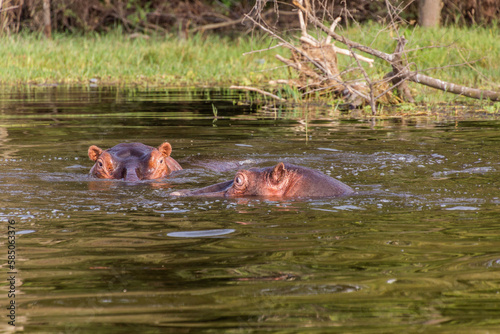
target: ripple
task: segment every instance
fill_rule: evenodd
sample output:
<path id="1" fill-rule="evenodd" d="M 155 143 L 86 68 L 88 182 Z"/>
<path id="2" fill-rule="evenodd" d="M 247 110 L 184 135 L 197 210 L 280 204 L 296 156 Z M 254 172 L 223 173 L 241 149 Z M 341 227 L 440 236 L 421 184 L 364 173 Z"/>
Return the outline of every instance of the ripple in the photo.
<path id="1" fill-rule="evenodd" d="M 288 287 L 274 288 L 270 288 L 261 290 L 261 295 L 280 295 L 278 296 L 287 295 L 318 295 L 322 294 L 345 293 L 350 293 L 355 292 L 361 290 L 361 287 L 357 285 L 345 284 L 320 284 L 316 285 L 312 284 L 305 285 L 301 284 Z"/>
<path id="2" fill-rule="evenodd" d="M 462 206 L 455 206 L 457 207 L 446 208 L 443 210 L 456 211 L 477 211 L 481 209 L 476 207 Z"/>
<path id="3" fill-rule="evenodd" d="M 450 175 L 455 174 L 465 173 L 468 174 L 483 174 L 494 171 L 496 170 L 492 167 L 476 167 L 472 168 L 468 168 L 463 170 L 450 170 L 437 172 L 433 173 L 432 177 L 441 177 Z"/>
<path id="4" fill-rule="evenodd" d="M 219 236 L 229 234 L 235 232 L 235 229 L 212 229 L 214 230 L 209 230 L 189 231 L 185 231 L 171 232 L 167 234 L 167 236 L 174 237 L 190 238 L 209 237 Z"/>
<path id="5" fill-rule="evenodd" d="M 33 233 L 37 232 L 34 230 L 20 230 L 22 231 L 18 231 L 17 230 L 16 235 L 21 235 Z"/>
<path id="6" fill-rule="evenodd" d="M 340 210 L 346 210 L 350 211 L 355 210 L 365 210 L 365 208 L 360 207 L 353 205 L 343 205 L 341 206 L 336 206 L 333 208 Z"/>
<path id="7" fill-rule="evenodd" d="M 331 151 L 336 152 L 340 152 L 340 150 L 331 148 L 324 148 L 320 147 L 319 149 L 318 147 L 318 150 Z"/>
<path id="8" fill-rule="evenodd" d="M 154 210 L 154 212 L 163 214 L 178 213 L 185 213 L 190 211 L 191 210 L 179 209 L 175 208 L 171 210 Z"/>

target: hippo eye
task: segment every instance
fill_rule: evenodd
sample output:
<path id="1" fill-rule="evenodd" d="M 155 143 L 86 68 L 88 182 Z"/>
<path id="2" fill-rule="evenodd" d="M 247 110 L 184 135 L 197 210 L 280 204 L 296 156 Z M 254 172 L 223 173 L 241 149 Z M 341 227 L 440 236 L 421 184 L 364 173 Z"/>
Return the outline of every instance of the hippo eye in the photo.
<path id="1" fill-rule="evenodd" d="M 235 178 L 234 182 L 237 187 L 243 187 L 246 181 L 245 176 L 241 174 L 237 174 Z"/>
<path id="2" fill-rule="evenodd" d="M 164 159 L 163 158 L 158 162 L 161 164 L 165 163 L 164 162 Z"/>
<path id="3" fill-rule="evenodd" d="M 102 169 L 103 165 L 102 161 L 99 160 L 97 163 L 99 168 L 100 166 Z"/>

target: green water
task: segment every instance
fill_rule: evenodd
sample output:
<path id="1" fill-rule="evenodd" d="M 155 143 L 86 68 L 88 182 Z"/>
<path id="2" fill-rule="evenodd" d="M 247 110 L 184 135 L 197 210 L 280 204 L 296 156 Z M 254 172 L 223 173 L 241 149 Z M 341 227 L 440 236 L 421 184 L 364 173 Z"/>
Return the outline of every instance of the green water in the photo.
<path id="1" fill-rule="evenodd" d="M 500 331 L 500 250 L 499 167 L 500 121 L 415 119 L 355 120 L 346 117 L 330 120 L 330 109 L 269 111 L 240 104 L 240 95 L 223 91 L 123 91 L 112 89 L 83 89 L 37 88 L 29 92 L 0 94 L 0 204 L 2 268 L 0 290 L 2 304 L 0 332 L 12 332 L 6 305 L 15 299 L 16 330 L 29 333 L 390 333 L 489 333 Z M 230 179 L 239 168 L 272 166 L 281 160 L 313 168 L 344 181 L 359 192 L 355 196 L 328 199 L 273 201 L 254 199 L 174 198 L 168 194 L 179 189 L 193 189 Z M 165 179 L 134 184 L 117 181 L 91 181 L 86 176 L 92 164 L 86 153 L 90 144 L 108 148 L 120 142 L 142 142 L 155 147 L 167 139 L 173 146 L 172 156 L 186 169 Z M 9 220 L 16 220 L 15 298 L 8 298 L 7 232 Z M 212 105 L 218 110 L 215 120 Z"/>

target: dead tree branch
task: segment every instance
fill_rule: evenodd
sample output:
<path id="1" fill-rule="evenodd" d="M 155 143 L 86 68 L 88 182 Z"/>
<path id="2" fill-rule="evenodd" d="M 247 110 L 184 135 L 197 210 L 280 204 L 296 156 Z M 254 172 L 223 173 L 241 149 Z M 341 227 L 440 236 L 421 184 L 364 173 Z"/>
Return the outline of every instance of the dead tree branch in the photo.
<path id="1" fill-rule="evenodd" d="M 415 72 L 410 72 L 406 75 L 408 80 L 447 92 L 448 92 L 472 98 L 479 99 L 488 99 L 494 101 L 500 101 L 500 92 L 493 91 L 489 90 L 484 90 L 473 88 L 468 87 L 456 84 L 433 78 L 432 77 Z"/>
<path id="2" fill-rule="evenodd" d="M 471 88 L 444 81 L 425 75 L 417 69 L 414 63 L 409 63 L 408 52 L 405 48 L 407 41 L 404 36 L 397 33 L 397 43 L 393 53 L 386 53 L 368 46 L 352 41 L 334 31 L 341 18 L 336 18 L 328 28 L 314 13 L 309 0 L 292 0 L 298 11 L 298 19 L 301 30 L 301 36 L 297 43 L 287 41 L 271 28 L 249 15 L 244 17 L 280 43 L 276 46 L 251 52 L 259 52 L 282 46 L 288 48 L 291 52 L 290 60 L 276 54 L 276 58 L 289 67 L 298 72 L 298 78 L 287 80 L 274 80 L 273 83 L 286 83 L 296 88 L 305 97 L 318 93 L 340 96 L 353 108 L 363 104 L 369 103 L 374 115 L 376 112 L 376 103 L 397 103 L 403 100 L 414 102 L 408 83 L 410 81 L 459 95 L 479 99 L 489 99 L 495 101 L 500 101 L 500 92 Z M 381 59 L 390 64 L 392 71 L 379 80 L 371 78 L 366 70 L 362 67 L 361 62 L 366 62 L 372 67 L 374 60 L 354 52 L 355 50 L 364 52 L 370 55 Z M 354 58 L 356 64 L 340 72 L 337 61 L 337 54 L 343 54 Z M 232 86 L 236 88 L 255 91 L 280 101 L 286 101 L 277 95 L 252 87 Z M 308 22 L 312 23 L 315 27 L 326 34 L 326 38 L 314 37 L 308 33 L 307 26 Z M 347 81 L 341 76 L 350 71 L 361 72 L 364 79 Z M 391 13 L 391 25 L 398 25 L 399 16 L 397 12 L 394 17 Z M 347 46 L 346 50 L 332 43 L 332 39 Z M 386 1 L 389 11 L 400 11 L 401 8 L 391 7 L 390 3 Z M 391 93 L 395 90 L 398 92 L 398 97 Z M 261 17 L 258 10 L 255 17 Z"/>
<path id="3" fill-rule="evenodd" d="M 459 85 L 447 82 L 424 75 L 415 71 L 408 71 L 406 66 L 402 62 L 401 56 L 404 52 L 404 45 L 407 41 L 402 36 L 398 42 L 398 46 L 393 54 L 389 54 L 352 41 L 332 31 L 313 15 L 307 15 L 308 20 L 314 24 L 318 28 L 330 36 L 337 41 L 342 43 L 350 47 L 361 51 L 382 59 L 391 64 L 393 68 L 392 77 L 394 83 L 404 98 L 413 103 L 413 99 L 408 88 L 401 84 L 408 80 L 450 93 L 459 94 L 468 97 L 479 99 L 489 99 L 493 101 L 500 101 L 500 92 L 488 90 L 483 90 Z M 297 0 L 293 0 L 293 4 L 301 11 L 307 14 L 307 9 L 302 6 Z"/>

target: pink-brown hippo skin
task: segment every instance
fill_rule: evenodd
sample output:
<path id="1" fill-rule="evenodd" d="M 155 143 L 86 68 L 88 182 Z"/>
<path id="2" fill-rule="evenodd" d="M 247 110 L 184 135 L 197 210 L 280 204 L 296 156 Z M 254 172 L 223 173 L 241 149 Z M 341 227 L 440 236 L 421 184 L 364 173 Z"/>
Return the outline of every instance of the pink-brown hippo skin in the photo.
<path id="1" fill-rule="evenodd" d="M 224 182 L 186 193 L 178 192 L 171 193 L 175 196 L 181 195 L 194 196 L 227 197 L 247 197 L 256 196 L 279 199 L 284 198 L 298 198 L 331 197 L 347 195 L 355 192 L 352 188 L 337 180 L 318 171 L 308 168 L 281 162 L 274 167 L 258 168 L 252 168 L 248 170 L 239 170 L 236 174 L 234 180 Z"/>
<path id="2" fill-rule="evenodd" d="M 88 155 L 91 160 L 95 162 L 94 166 L 90 169 L 90 176 L 103 179 L 122 179 L 126 181 L 133 182 L 143 180 L 148 180 L 162 178 L 174 171 L 182 170 L 182 168 L 170 155 L 172 151 L 171 146 L 167 141 L 156 148 L 140 143 L 121 143 L 109 149 L 104 150 L 94 145 L 90 146 L 88 150 Z"/>

